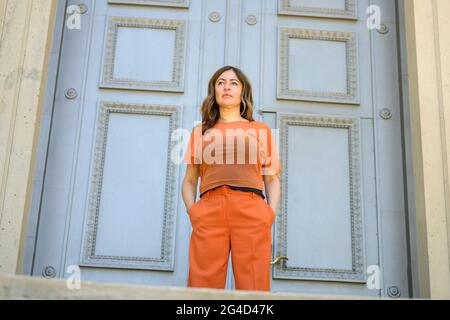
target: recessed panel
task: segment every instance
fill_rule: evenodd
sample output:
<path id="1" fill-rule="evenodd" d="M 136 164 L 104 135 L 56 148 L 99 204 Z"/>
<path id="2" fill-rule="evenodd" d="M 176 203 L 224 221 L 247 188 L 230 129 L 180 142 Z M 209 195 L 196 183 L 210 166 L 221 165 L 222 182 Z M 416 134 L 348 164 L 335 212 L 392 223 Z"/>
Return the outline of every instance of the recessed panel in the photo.
<path id="1" fill-rule="evenodd" d="M 166 106 L 102 102 L 97 126 L 93 165 L 89 195 L 89 207 L 87 211 L 80 265 L 96 267 L 125 268 L 156 270 L 173 270 L 175 237 L 175 207 L 177 188 L 175 181 L 177 174 L 177 166 L 171 159 L 176 142 L 171 139 L 172 134 L 180 124 L 179 106 Z"/>
<path id="2" fill-rule="evenodd" d="M 346 8 L 346 0 L 289 0 L 289 5 L 292 7 L 314 8 L 318 9 L 325 8 L 339 10 L 345 10 Z"/>
<path id="3" fill-rule="evenodd" d="M 295 179 L 288 179 L 289 196 L 288 201 L 288 228 L 287 249 L 288 257 L 287 266 L 300 266 L 304 268 L 352 270 L 351 216 L 350 199 L 350 186 L 348 130 L 337 128 L 306 126 L 289 126 L 288 138 L 289 147 L 287 156 L 297 161 L 289 161 L 289 172 L 295 173 Z"/>
<path id="4" fill-rule="evenodd" d="M 166 57 L 174 57 L 174 53 L 175 32 L 171 30 L 144 28 L 138 28 L 120 27 L 117 31 L 117 41 L 115 55 L 115 60 L 113 75 L 114 79 L 131 79 L 138 82 L 156 82 L 160 81 L 171 82 L 173 77 L 173 60 Z"/>
<path id="5" fill-rule="evenodd" d="M 314 40 L 299 39 L 291 39 L 289 45 L 289 90 L 295 90 L 315 92 L 339 92 L 345 94 L 347 90 L 346 53 L 346 44 L 343 42 Z"/>
<path id="6" fill-rule="evenodd" d="M 115 4 L 131 4 L 149 6 L 158 6 L 175 7 L 188 8 L 189 6 L 189 0 L 108 0 L 108 3 Z"/>
<path id="7" fill-rule="evenodd" d="M 275 236 L 275 257 L 286 257 L 279 263 L 275 264 L 273 272 L 275 279 L 282 279 L 340 281 L 361 283 L 366 279 L 364 265 L 364 237 L 361 206 L 360 171 L 359 122 L 357 118 L 345 118 L 321 115 L 320 116 L 281 113 L 277 114 L 280 140 L 279 144 L 282 165 L 285 169 L 282 173 L 281 211 L 276 221 Z"/>
<path id="8" fill-rule="evenodd" d="M 169 117 L 120 113 L 112 113 L 109 118 L 106 144 L 105 149 L 101 195 L 98 215 L 99 219 L 95 251 L 95 255 L 116 256 L 131 256 L 147 258 L 160 258 L 161 254 L 164 213 L 165 187 L 165 176 L 160 174 L 162 168 L 166 166 L 168 152 L 167 148 L 168 144 L 156 143 L 169 140 Z"/>
<path id="9" fill-rule="evenodd" d="M 355 33 L 338 31 L 324 30 L 301 29 L 280 27 L 279 32 L 279 42 L 277 96 L 280 99 L 343 103 L 348 104 L 359 104 L 359 72 L 357 46 L 357 38 Z"/>
<path id="10" fill-rule="evenodd" d="M 357 0 L 278 0 L 278 13 L 283 15 L 306 16 L 329 18 L 357 20 Z"/>
<path id="11" fill-rule="evenodd" d="M 110 17 L 108 21 L 108 28 L 106 38 L 101 82 L 100 87 L 107 88 L 166 91 L 175 91 L 180 92 L 184 91 L 185 47 L 185 21 L 181 20 L 148 19 L 142 18 L 115 17 Z"/>

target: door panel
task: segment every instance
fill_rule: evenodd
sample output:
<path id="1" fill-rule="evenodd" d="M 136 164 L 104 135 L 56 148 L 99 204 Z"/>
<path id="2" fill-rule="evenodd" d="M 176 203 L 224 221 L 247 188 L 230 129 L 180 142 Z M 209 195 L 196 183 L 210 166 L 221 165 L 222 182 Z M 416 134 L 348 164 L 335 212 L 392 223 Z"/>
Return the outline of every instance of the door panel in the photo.
<path id="1" fill-rule="evenodd" d="M 408 296 L 406 243 L 403 198 L 401 143 L 400 127 L 399 93 L 397 83 L 397 69 L 395 37 L 395 1 L 285 1 L 279 0 L 278 5 L 273 1 L 244 3 L 244 16 L 256 12 L 263 12 L 260 25 L 251 26 L 241 21 L 244 36 L 253 43 L 243 47 L 251 54 L 243 55 L 240 64 L 255 73 L 251 75 L 262 119 L 272 127 L 278 137 L 278 144 L 284 170 L 281 177 L 282 197 L 273 231 L 273 260 L 280 258 L 272 270 L 272 291 L 395 296 L 397 292 Z M 378 5 L 382 14 L 382 21 L 391 31 L 386 34 L 367 28 L 366 11 L 369 5 Z M 380 210 L 380 198 L 393 200 L 386 206 L 400 209 L 388 218 L 396 221 L 387 222 Z M 380 116 L 383 107 L 388 107 L 394 116 L 386 119 Z M 369 289 L 365 282 L 378 276 L 377 288 Z M 259 43 L 248 35 L 252 32 L 264 34 Z M 390 177 L 381 182 L 377 177 L 387 173 Z M 389 224 L 396 224 L 397 233 Z M 385 242 L 389 238 L 391 248 Z"/>
<path id="2" fill-rule="evenodd" d="M 166 106 L 135 105 L 103 102 L 99 109 L 101 113 L 98 122 L 97 135 L 91 182 L 89 209 L 86 219 L 81 266 L 89 266 L 174 271 L 174 246 L 175 232 L 174 205 L 177 200 L 177 186 L 174 182 L 176 177 L 177 169 L 171 160 L 173 147 L 170 137 L 179 125 L 179 108 Z"/>
<path id="3" fill-rule="evenodd" d="M 71 265 L 80 265 L 82 280 L 185 286 L 186 282 L 189 232 L 189 220 L 180 203 L 179 190 L 180 171 L 178 165 L 171 161 L 175 143 L 170 137 L 182 124 L 186 98 L 181 93 L 185 91 L 186 50 L 195 50 L 188 55 L 198 56 L 198 46 L 188 46 L 186 39 L 189 20 L 200 20 L 186 5 L 181 9 L 172 6 L 146 6 L 110 4 L 105 1 L 91 1 L 85 3 L 88 9 L 82 17 L 80 30 L 73 31 L 65 30 L 61 55 L 60 78 L 58 84 L 46 177 L 33 273 L 40 276 L 52 267 L 56 277 L 67 277 L 67 268 Z M 71 99 L 62 94 L 68 88 L 74 88 L 78 95 Z"/>
<path id="4" fill-rule="evenodd" d="M 256 118 L 270 125 L 277 140 L 283 168 L 281 179 L 282 195 L 273 230 L 272 260 L 279 258 L 272 268 L 272 291 L 361 295 L 406 296 L 408 291 L 400 126 L 400 111 L 397 68 L 395 1 L 344 0 L 322 1 L 298 0 L 213 1 L 85 0 L 88 10 L 82 16 L 82 29 L 74 31 L 65 28 L 55 101 L 33 270 L 34 275 L 65 277 L 68 265 L 80 265 L 83 280 L 185 286 L 187 281 L 190 223 L 179 191 L 185 167 L 171 161 L 177 152 L 171 137 L 180 126 L 189 131 L 200 118 L 200 105 L 207 93 L 207 82 L 216 69 L 226 64 L 237 65 L 247 74 L 252 84 Z M 388 34 L 368 29 L 366 9 L 373 4 L 379 6 Z M 370 266 L 380 266 L 380 289 L 369 289 L 366 285 Z M 227 289 L 235 288 L 230 260 Z"/>

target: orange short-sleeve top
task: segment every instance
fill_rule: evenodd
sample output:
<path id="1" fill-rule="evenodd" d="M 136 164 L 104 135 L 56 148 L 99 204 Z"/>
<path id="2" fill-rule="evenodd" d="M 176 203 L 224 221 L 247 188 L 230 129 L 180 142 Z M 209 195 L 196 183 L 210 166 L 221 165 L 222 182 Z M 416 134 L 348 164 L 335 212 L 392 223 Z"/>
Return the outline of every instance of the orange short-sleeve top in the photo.
<path id="1" fill-rule="evenodd" d="M 276 144 L 270 127 L 263 122 L 255 121 L 237 121 L 235 122 L 219 122 L 209 129 L 202 135 L 201 124 L 193 128 L 189 140 L 184 158 L 184 162 L 188 165 L 199 165 L 200 177 L 200 194 L 215 187 L 225 184 L 235 186 L 263 189 L 263 175 L 277 175 L 282 171 Z"/>

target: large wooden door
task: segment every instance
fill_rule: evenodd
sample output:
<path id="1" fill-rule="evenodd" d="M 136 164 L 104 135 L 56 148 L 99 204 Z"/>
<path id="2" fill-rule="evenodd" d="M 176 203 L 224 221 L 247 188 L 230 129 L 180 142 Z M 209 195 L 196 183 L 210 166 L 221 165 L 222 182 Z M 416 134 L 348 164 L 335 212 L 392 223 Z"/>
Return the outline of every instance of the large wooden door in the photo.
<path id="1" fill-rule="evenodd" d="M 179 191 L 185 167 L 171 160 L 177 157 L 176 141 L 170 138 L 181 128 L 189 132 L 200 116 L 199 110 L 211 74 L 221 66 L 229 64 L 239 67 L 249 76 L 253 86 L 256 118 L 269 124 L 276 134 L 283 167 L 281 204 L 274 226 L 273 260 L 278 258 L 272 269 L 272 291 L 289 292 L 407 296 L 408 288 L 400 129 L 395 1 L 341 0 L 250 0 L 206 1 L 86 0 L 80 30 L 64 30 L 43 192 L 33 267 L 33 275 L 66 277 L 69 265 L 80 265 L 83 280 L 175 286 L 186 286 L 190 224 Z M 379 7 L 384 28 L 371 30 L 366 23 L 369 4 Z M 379 280 L 380 289 L 367 287 L 366 280 Z M 231 266 L 226 288 L 234 289 Z M 66 5 L 79 4 L 70 0 Z"/>

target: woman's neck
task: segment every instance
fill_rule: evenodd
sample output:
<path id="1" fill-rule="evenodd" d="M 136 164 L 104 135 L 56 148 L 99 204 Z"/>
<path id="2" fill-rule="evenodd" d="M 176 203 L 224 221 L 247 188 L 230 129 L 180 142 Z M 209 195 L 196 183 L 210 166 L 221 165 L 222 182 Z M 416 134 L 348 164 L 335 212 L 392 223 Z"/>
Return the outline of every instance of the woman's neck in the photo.
<path id="1" fill-rule="evenodd" d="M 220 117 L 218 121 L 219 122 L 232 122 L 243 121 L 247 121 L 246 119 L 241 117 L 237 118 L 226 118 Z"/>
<path id="2" fill-rule="evenodd" d="M 232 122 L 244 120 L 246 119 L 242 118 L 239 112 L 239 108 L 220 108 L 220 116 L 218 121 L 223 122 Z"/>

